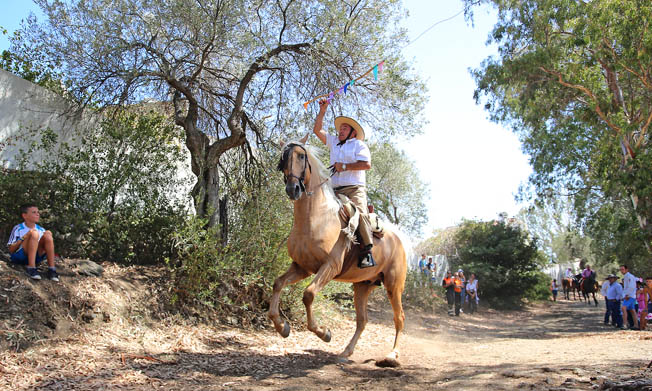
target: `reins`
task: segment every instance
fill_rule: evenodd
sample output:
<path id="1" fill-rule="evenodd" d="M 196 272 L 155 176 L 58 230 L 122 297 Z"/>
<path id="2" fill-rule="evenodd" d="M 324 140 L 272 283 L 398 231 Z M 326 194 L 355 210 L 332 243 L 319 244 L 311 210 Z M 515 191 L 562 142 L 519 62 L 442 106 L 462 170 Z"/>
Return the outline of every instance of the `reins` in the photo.
<path id="1" fill-rule="evenodd" d="M 292 161 L 290 161 L 290 174 L 286 175 L 284 173 L 284 182 L 286 185 L 289 178 L 296 178 L 299 183 L 300 188 L 307 196 L 311 196 L 314 194 L 314 190 L 320 187 L 331 178 L 327 178 L 323 181 L 311 191 L 307 191 L 304 183 L 305 179 L 306 170 L 309 170 L 312 175 L 312 170 L 311 165 L 309 161 L 309 156 L 307 151 L 305 147 L 299 144 L 290 144 L 287 148 L 291 148 L 292 146 L 296 146 L 300 148 L 304 151 L 305 155 L 304 165 L 300 178 L 291 173 L 292 165 Z"/>

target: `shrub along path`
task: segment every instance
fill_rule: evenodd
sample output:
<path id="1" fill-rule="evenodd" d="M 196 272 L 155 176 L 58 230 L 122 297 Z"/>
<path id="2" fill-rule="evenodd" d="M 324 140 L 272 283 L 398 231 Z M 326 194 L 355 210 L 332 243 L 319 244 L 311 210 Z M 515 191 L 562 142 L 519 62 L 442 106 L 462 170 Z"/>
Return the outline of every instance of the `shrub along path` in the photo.
<path id="1" fill-rule="evenodd" d="M 163 268 L 105 266 L 104 277 L 81 277 L 62 268 L 62 282 L 58 284 L 48 281 L 31 282 L 19 271 L 0 262 L 0 376 L 0 389 L 90 390 L 103 389 L 246 390 L 317 389 L 321 390 L 436 389 L 571 389 L 614 388 L 605 380 L 639 381 L 638 387 L 652 377 L 652 370 L 644 368 L 652 358 L 652 332 L 618 331 L 601 324 L 602 308 L 589 307 L 582 303 L 565 301 L 535 305 L 525 311 L 503 312 L 484 310 L 479 314 L 450 317 L 442 313 L 407 312 L 407 332 L 401 344 L 401 368 L 378 368 L 373 363 L 391 349 L 393 333 L 391 313 L 384 302 L 371 304 L 370 321 L 350 362 L 342 363 L 335 355 L 346 345 L 355 327 L 351 312 L 339 317 L 322 308 L 319 316 L 333 331 L 333 339 L 328 345 L 307 331 L 294 329 L 287 340 L 276 335 L 267 323 L 245 329 L 222 326 L 208 326 L 191 313 L 181 316 L 159 302 L 167 297 Z"/>

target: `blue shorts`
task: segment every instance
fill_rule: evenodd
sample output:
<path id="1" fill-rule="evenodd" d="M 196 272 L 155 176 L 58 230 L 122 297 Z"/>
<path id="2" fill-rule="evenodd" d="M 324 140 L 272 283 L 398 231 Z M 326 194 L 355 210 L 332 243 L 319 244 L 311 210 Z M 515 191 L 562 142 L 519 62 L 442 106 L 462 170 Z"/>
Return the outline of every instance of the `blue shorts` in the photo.
<path id="1" fill-rule="evenodd" d="M 624 307 L 628 310 L 636 310 L 636 300 L 632 297 L 628 298 L 630 299 L 623 300 L 622 305 Z"/>
<path id="2" fill-rule="evenodd" d="M 12 262 L 17 264 L 26 265 L 28 264 L 28 257 L 26 253 L 25 252 L 23 246 L 16 251 L 16 252 L 12 253 L 10 257 Z M 36 266 L 37 265 L 46 259 L 46 253 L 39 255 L 37 250 L 37 252 L 35 262 Z"/>

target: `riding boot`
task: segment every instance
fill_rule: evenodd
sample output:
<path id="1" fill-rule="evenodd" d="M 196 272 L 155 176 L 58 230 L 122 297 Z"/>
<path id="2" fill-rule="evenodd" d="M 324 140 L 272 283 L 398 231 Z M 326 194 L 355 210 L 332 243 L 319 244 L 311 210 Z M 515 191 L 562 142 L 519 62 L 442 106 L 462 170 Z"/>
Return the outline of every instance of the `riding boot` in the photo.
<path id="1" fill-rule="evenodd" d="M 359 259 L 358 267 L 360 268 L 364 268 L 376 266 L 376 264 L 372 256 L 371 251 L 373 245 L 369 244 L 361 251 Z"/>

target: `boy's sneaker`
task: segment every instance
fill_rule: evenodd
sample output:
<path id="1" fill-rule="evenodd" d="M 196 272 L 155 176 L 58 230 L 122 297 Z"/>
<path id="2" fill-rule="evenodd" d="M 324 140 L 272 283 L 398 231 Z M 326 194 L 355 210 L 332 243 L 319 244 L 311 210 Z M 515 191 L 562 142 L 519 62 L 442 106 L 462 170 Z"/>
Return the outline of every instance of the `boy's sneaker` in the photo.
<path id="1" fill-rule="evenodd" d="M 59 282 L 59 277 L 57 272 L 55 271 L 57 270 L 48 269 L 48 273 L 47 275 L 49 280 L 56 281 L 54 282 Z"/>
<path id="2" fill-rule="evenodd" d="M 35 280 L 41 280 L 41 277 L 36 268 L 27 268 L 27 273 L 30 277 L 31 278 Z"/>

